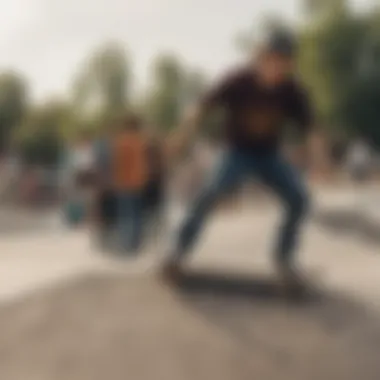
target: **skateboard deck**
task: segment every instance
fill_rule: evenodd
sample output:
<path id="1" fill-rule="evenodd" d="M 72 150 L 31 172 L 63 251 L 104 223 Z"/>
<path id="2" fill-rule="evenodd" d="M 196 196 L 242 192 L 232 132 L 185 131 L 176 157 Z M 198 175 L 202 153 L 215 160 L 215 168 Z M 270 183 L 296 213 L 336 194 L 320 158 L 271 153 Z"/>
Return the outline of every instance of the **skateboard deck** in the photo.
<path id="1" fill-rule="evenodd" d="M 319 295 L 321 290 L 316 277 L 308 279 L 307 283 L 303 284 L 301 288 L 296 291 L 285 288 L 281 282 L 276 276 L 264 275 L 253 275 L 249 276 L 245 275 L 227 274 L 208 272 L 193 272 L 183 271 L 170 285 L 181 292 L 191 294 L 201 293 L 203 294 L 208 293 L 213 295 L 230 296 L 240 296 L 256 298 L 277 298 L 281 297 L 300 298 L 313 298 Z"/>

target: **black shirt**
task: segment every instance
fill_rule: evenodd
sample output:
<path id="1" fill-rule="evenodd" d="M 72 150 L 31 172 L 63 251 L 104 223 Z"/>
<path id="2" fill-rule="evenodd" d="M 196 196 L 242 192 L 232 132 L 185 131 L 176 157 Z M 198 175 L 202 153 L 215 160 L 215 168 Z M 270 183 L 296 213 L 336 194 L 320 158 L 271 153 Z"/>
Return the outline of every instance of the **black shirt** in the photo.
<path id="1" fill-rule="evenodd" d="M 301 132 L 306 132 L 312 123 L 312 115 L 308 95 L 304 88 L 294 79 L 288 79 L 276 87 L 266 88 L 261 85 L 256 74 L 253 70 L 241 69 L 218 83 L 206 96 L 204 100 L 207 107 L 220 107 L 224 112 L 224 130 L 227 142 L 230 146 L 255 152 L 265 152 L 277 150 L 284 127 L 289 123 L 295 124 Z"/>

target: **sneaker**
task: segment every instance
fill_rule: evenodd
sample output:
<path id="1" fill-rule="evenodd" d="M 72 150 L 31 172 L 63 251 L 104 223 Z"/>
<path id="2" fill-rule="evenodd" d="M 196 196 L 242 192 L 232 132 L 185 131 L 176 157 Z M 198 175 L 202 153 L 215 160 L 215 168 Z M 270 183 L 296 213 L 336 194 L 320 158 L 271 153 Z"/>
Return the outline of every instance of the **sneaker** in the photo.
<path id="1" fill-rule="evenodd" d="M 177 284 L 180 279 L 182 275 L 182 269 L 179 261 L 180 260 L 171 258 L 171 259 L 166 261 L 161 269 L 161 276 L 164 282 L 170 285 L 174 285 Z"/>
<path id="2" fill-rule="evenodd" d="M 286 295 L 293 296 L 300 296 L 304 295 L 309 287 L 309 283 L 302 275 L 299 271 L 292 267 L 286 266 L 279 266 L 278 271 L 280 282 L 280 288 Z"/>

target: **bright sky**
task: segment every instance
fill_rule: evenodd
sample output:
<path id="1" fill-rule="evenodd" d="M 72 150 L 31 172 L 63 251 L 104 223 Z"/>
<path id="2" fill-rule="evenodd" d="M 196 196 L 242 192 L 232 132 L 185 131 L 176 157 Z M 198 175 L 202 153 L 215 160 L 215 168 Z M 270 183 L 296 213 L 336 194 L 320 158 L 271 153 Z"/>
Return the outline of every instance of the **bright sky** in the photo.
<path id="1" fill-rule="evenodd" d="M 299 4 L 301 0 L 11 0 L 0 0 L 1 7 L 0 20 L 0 69 L 14 68 L 22 72 L 28 79 L 33 89 L 33 95 L 39 99 L 51 94 L 60 94 L 67 91 L 71 78 L 89 52 L 95 47 L 106 40 L 115 39 L 122 40 L 131 53 L 135 73 L 140 84 L 146 81 L 149 65 L 158 52 L 172 51 L 185 58 L 187 62 L 203 69 L 211 75 L 217 74 L 236 60 L 236 50 L 234 46 L 234 39 L 239 31 L 247 29 L 255 23 L 259 23 L 263 15 L 275 13 L 288 19 L 297 20 L 300 15 Z M 364 8 L 377 0 L 351 0 L 357 8 Z"/>

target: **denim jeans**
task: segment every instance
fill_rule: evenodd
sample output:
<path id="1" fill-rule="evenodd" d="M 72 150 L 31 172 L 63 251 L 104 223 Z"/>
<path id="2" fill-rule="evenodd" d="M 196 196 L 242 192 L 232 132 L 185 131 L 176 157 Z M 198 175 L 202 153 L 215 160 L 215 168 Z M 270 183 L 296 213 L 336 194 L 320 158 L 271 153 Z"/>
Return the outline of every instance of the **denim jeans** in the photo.
<path id="1" fill-rule="evenodd" d="M 115 192 L 109 189 L 100 190 L 97 195 L 98 221 L 98 226 L 99 242 L 102 248 L 106 249 L 110 248 L 115 237 L 115 229 L 117 221 L 117 212 L 118 208 L 117 199 Z"/>
<path id="2" fill-rule="evenodd" d="M 279 198 L 285 209 L 285 215 L 283 223 L 280 229 L 275 251 L 275 257 L 278 263 L 284 265 L 291 265 L 298 240 L 300 226 L 308 207 L 308 199 L 307 192 L 300 174 L 293 166 L 289 164 L 283 156 L 277 152 L 255 154 L 255 153 L 230 150 L 224 153 L 214 172 L 209 178 L 192 204 L 180 230 L 175 252 L 178 258 L 185 257 L 194 245 L 212 209 L 221 196 L 227 194 L 245 180 L 251 177 L 256 178 L 269 187 Z"/>
<path id="3" fill-rule="evenodd" d="M 136 251 L 140 248 L 141 242 L 143 223 L 143 216 L 142 218 L 143 210 L 141 196 L 140 192 L 127 191 L 119 192 L 118 197 L 118 221 L 117 221 L 120 240 L 121 240 L 122 249 L 126 251 Z"/>

